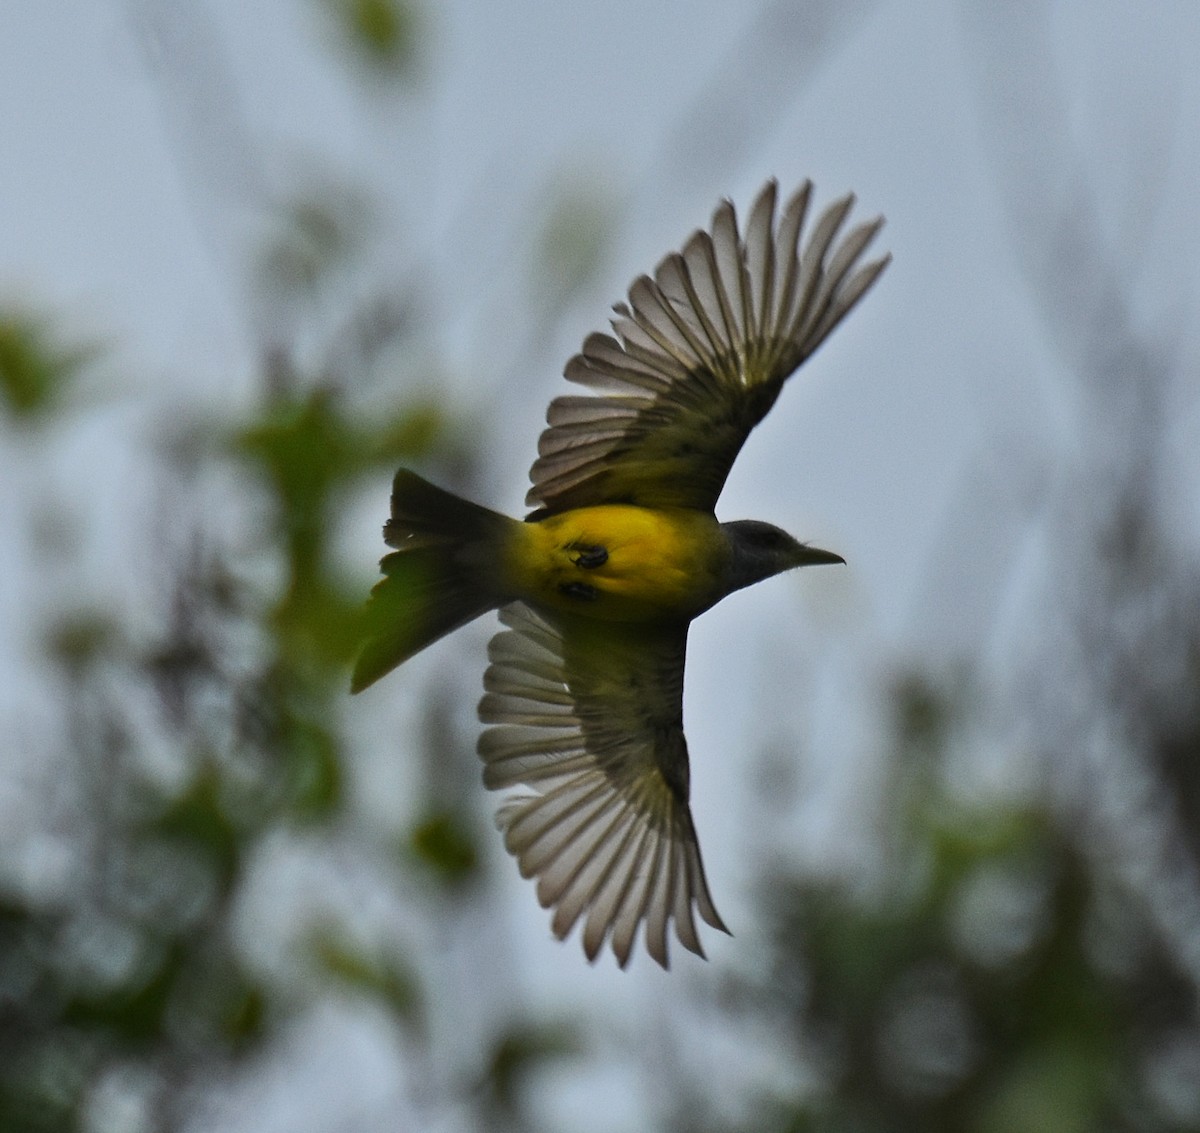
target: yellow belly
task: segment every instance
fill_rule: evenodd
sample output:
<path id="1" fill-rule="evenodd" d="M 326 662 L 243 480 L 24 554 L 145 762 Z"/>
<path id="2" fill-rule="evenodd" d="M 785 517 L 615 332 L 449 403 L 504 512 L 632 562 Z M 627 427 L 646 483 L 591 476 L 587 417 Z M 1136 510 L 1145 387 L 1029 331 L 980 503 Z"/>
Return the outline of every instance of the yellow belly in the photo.
<path id="1" fill-rule="evenodd" d="M 713 515 L 688 509 L 649 509 L 623 505 L 608 505 L 572 510 L 524 525 L 509 550 L 507 567 L 513 591 L 518 596 L 536 604 L 607 620 L 638 621 L 693 618 L 722 597 L 727 559 L 726 542 Z"/>

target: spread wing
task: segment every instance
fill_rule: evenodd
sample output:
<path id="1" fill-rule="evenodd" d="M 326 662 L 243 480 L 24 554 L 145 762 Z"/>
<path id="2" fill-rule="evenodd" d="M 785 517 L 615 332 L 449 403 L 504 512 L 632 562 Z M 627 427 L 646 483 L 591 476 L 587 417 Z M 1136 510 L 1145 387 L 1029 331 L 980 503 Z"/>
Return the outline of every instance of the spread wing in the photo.
<path id="1" fill-rule="evenodd" d="M 569 380 L 606 391 L 601 396 L 562 396 L 550 403 L 526 502 L 543 515 L 585 505 L 616 503 L 713 509 L 734 459 L 751 430 L 771 408 L 786 378 L 816 349 L 883 271 L 890 257 L 858 263 L 883 221 L 879 217 L 838 236 L 855 200 L 850 194 L 831 204 L 816 221 L 806 242 L 802 233 L 813 187 L 807 182 L 785 203 L 776 224 L 777 185 L 772 179 L 756 198 L 744 233 L 740 233 L 732 204 L 726 200 L 715 210 L 710 232 L 695 232 L 680 252 L 666 256 L 653 275 L 637 278 L 611 324 L 616 335 L 592 334 L 563 372 Z"/>
<path id="2" fill-rule="evenodd" d="M 493 637 L 479 715 L 488 725 L 478 744 L 488 788 L 525 788 L 503 804 L 496 819 L 524 877 L 537 877 L 537 895 L 543 907 L 554 909 L 552 928 L 560 939 L 583 917 L 583 946 L 589 959 L 595 959 L 607 936 L 621 967 L 627 963 L 638 927 L 644 922 L 646 950 L 664 968 L 668 966 L 667 929 L 672 920 L 680 943 L 703 957 L 692 908 L 711 926 L 727 932 L 709 895 L 688 803 L 688 760 L 682 725 L 682 695 L 686 625 L 662 631 L 557 615 L 553 623 L 519 602 L 502 609 L 501 619 L 509 628 Z"/>

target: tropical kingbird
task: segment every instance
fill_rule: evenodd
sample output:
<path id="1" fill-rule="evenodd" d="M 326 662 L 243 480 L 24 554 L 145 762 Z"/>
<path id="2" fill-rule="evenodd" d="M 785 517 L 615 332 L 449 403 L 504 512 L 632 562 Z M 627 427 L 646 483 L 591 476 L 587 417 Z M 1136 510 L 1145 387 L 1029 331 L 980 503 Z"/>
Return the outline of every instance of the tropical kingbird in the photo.
<path id="1" fill-rule="evenodd" d="M 716 209 L 709 232 L 700 231 L 633 285 L 611 322 L 613 334 L 592 334 L 565 368 L 565 377 L 599 392 L 553 399 L 531 472 L 530 513 L 520 522 L 459 498 L 402 469 L 396 474 L 384 536 L 390 548 L 368 607 L 366 643 L 353 672 L 352 690 L 358 692 L 440 637 L 496 607 L 505 626 L 491 641 L 479 716 L 487 725 L 478 746 L 487 788 L 519 790 L 502 804 L 496 820 L 523 876 L 537 878 L 537 895 L 560 939 L 583 917 L 583 947 L 594 960 L 606 938 L 623 968 L 640 924 L 650 956 L 666 968 L 668 923 L 683 946 L 703 957 L 692 909 L 712 927 L 727 932 L 708 891 L 689 805 L 689 767 L 682 717 L 685 646 L 690 621 L 732 592 L 793 567 L 843 562 L 840 556 L 799 542 L 777 527 L 757 521 L 717 522 L 713 508 L 745 437 L 773 406 L 785 380 L 819 345 L 880 275 L 891 257 L 860 262 L 883 220 L 876 218 L 839 235 L 855 200 L 850 194 L 828 206 L 803 238 L 812 189 L 807 181 L 777 212 L 777 184 L 771 180 L 756 198 L 743 233 L 728 200 Z"/>

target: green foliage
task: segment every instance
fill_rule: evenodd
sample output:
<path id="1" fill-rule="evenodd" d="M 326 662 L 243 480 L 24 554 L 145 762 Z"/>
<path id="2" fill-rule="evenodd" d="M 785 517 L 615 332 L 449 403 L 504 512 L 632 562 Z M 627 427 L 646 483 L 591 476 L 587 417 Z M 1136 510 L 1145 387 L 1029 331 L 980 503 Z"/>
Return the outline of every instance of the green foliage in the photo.
<path id="1" fill-rule="evenodd" d="M 368 429 L 348 416 L 331 390 L 319 388 L 305 394 L 278 396 L 258 420 L 235 433 L 233 449 L 262 479 L 271 493 L 274 517 L 287 566 L 287 583 L 272 615 L 286 662 L 314 672 L 328 672 L 348 661 L 361 641 L 361 595 L 345 593 L 328 569 L 328 540 L 333 528 L 333 511 L 345 490 L 368 471 L 427 453 L 444 433 L 444 415 L 427 403 L 397 413 L 377 426 Z"/>
<path id="2" fill-rule="evenodd" d="M 419 821 L 412 830 L 410 844 L 417 860 L 448 884 L 456 886 L 462 885 L 476 875 L 478 868 L 478 853 L 474 838 L 474 826 L 464 817 L 451 811 L 438 809 L 432 812 Z"/>
<path id="3" fill-rule="evenodd" d="M 746 1132 L 899 1133 L 988 1133 L 1110 1130 L 1114 1133 L 1167 1133 L 1180 1128 L 1171 1112 L 1150 1102 L 1147 1072 L 1173 1035 L 1197 1033 L 1187 976 L 1156 940 L 1138 900 L 1087 853 L 1087 843 L 1041 806 L 962 800 L 948 787 L 944 769 L 964 741 L 962 691 L 949 700 L 923 679 L 911 678 L 895 688 L 896 742 L 889 812 L 898 820 L 888 834 L 882 874 L 869 889 L 779 872 L 767 879 L 773 962 L 764 979 L 741 985 L 744 1009 L 769 1017 L 810 1084 L 803 1093 L 763 1095 Z"/>
<path id="4" fill-rule="evenodd" d="M 805 1007 L 809 1025 L 824 1037 L 833 1066 L 833 1111 L 875 1112 L 878 1129 L 956 1129 L 973 1113 L 989 1129 L 991 1112 L 1037 1069 L 1054 1098 L 1059 1124 L 1008 1126 L 1028 1129 L 1093 1128 L 1120 1105 L 1127 1054 L 1119 1045 L 1121 1007 L 1089 960 L 1086 915 L 1089 881 L 1086 867 L 1042 815 L 1000 816 L 1003 834 L 988 830 L 996 815 L 965 813 L 926 832 L 933 858 L 922 884 L 883 898 L 878 906 L 863 906 L 837 891 L 800 887 L 789 902 L 788 937 L 801 940 L 809 995 Z M 971 899 L 996 881 L 1009 886 L 1004 899 L 1045 906 L 1020 910 L 1021 926 L 1006 926 L 996 919 L 1012 911 L 980 904 L 988 895 Z M 1017 934 L 1008 954 L 972 955 L 969 935 L 1005 932 Z"/>
<path id="5" fill-rule="evenodd" d="M 403 410 L 379 423 L 369 434 L 361 439 L 368 445 L 367 458 L 372 466 L 389 467 L 403 461 L 416 460 L 429 455 L 447 444 L 449 430 L 445 411 L 432 400 L 409 399 Z"/>
<path id="6" fill-rule="evenodd" d="M 15 310 L 0 309 L 0 400 L 13 421 L 28 425 L 45 421 L 61 408 L 78 374 L 97 354 L 95 347 L 65 346 L 51 320 Z"/>
<path id="7" fill-rule="evenodd" d="M 159 813 L 145 823 L 144 830 L 149 837 L 163 839 L 176 844 L 184 852 L 203 861 L 210 866 L 222 892 L 229 893 L 242 865 L 241 829 L 232 817 L 222 796 L 224 788 L 218 770 L 211 766 L 201 766 L 193 780 L 179 793 L 165 799 Z"/>
<path id="8" fill-rule="evenodd" d="M 286 753 L 286 761 L 282 768 L 286 778 L 286 795 L 289 807 L 297 817 L 311 819 L 323 817 L 333 812 L 341 800 L 342 782 L 342 757 L 339 740 L 324 723 L 297 713 L 288 713 L 284 718 L 285 733 L 282 737 L 281 750 Z"/>
<path id="9" fill-rule="evenodd" d="M 540 1024 L 514 1023 L 494 1040 L 484 1082 L 489 1106 L 510 1117 L 520 1113 L 523 1090 L 531 1076 L 549 1062 L 577 1055 L 581 1048 L 575 1028 L 563 1023 L 544 1023 Z"/>
<path id="10" fill-rule="evenodd" d="M 422 14 L 412 0 L 321 0 L 340 35 L 356 57 L 377 73 L 392 78 L 409 76 L 418 62 Z"/>
<path id="11" fill-rule="evenodd" d="M 420 989 L 416 976 L 394 955 L 383 957 L 372 955 L 352 942 L 334 925 L 325 925 L 313 934 L 312 947 L 320 966 L 341 984 L 370 998 L 383 1002 L 401 1020 L 411 1025 L 423 1022 Z"/>
<path id="12" fill-rule="evenodd" d="M 205 534 L 210 518 L 174 508 L 174 530 L 194 525 L 194 536 L 155 550 L 157 589 L 146 587 L 144 612 L 157 628 L 132 630 L 118 614 L 56 604 L 42 643 L 64 706 L 63 750 L 54 756 L 79 792 L 71 836 L 83 852 L 78 901 L 70 893 L 45 898 L 0 888 L 0 1129 L 80 1129 L 94 1085 L 116 1066 L 141 1067 L 152 1098 L 169 1096 L 185 1077 L 250 1055 L 298 1000 L 253 977 L 235 946 L 232 920 L 253 848 L 267 832 L 290 824 L 320 831 L 339 819 L 345 800 L 345 743 L 337 707 L 345 695 L 346 663 L 356 648 L 365 594 L 349 589 L 329 566 L 338 510 L 365 477 L 438 449 L 447 433 L 445 409 L 426 400 L 369 421 L 346 411 L 343 399 L 320 381 L 304 383 L 282 358 L 272 358 L 263 408 L 227 429 L 223 445 L 193 434 L 185 451 L 165 448 L 164 479 L 234 464 L 253 474 L 239 478 L 243 498 L 232 502 L 263 515 L 248 544 L 230 546 Z M 50 326 L 4 328 L 5 376 L 15 412 L 50 422 L 61 408 L 73 355 L 55 351 Z M 421 997 L 415 976 L 393 958 L 377 960 L 351 948 L 333 928 L 313 944 L 321 979 L 378 999 L 409 1025 L 416 1020 Z M 457 886 L 476 866 L 467 834 L 447 816 L 415 840 L 438 885 Z M 241 558 L 266 558 L 280 564 L 279 585 L 266 592 L 242 577 Z M 177 1124 L 166 1104 L 164 1124 Z M 178 772 L 163 776 L 163 759 Z"/>
<path id="13" fill-rule="evenodd" d="M 50 660 L 72 677 L 77 678 L 113 652 L 119 646 L 120 632 L 110 618 L 92 610 L 77 610 L 67 614 L 46 628 L 44 639 L 46 652 Z"/>

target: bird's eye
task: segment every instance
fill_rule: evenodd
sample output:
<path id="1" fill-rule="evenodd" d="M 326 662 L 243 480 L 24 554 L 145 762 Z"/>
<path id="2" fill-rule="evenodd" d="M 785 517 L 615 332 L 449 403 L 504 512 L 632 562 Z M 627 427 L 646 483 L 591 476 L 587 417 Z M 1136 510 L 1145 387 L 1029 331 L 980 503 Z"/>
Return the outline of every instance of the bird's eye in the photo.
<path id="1" fill-rule="evenodd" d="M 767 549 L 778 549 L 784 547 L 788 541 L 788 537 L 780 530 L 769 527 L 764 527 L 756 530 L 756 541 L 763 547 Z"/>

